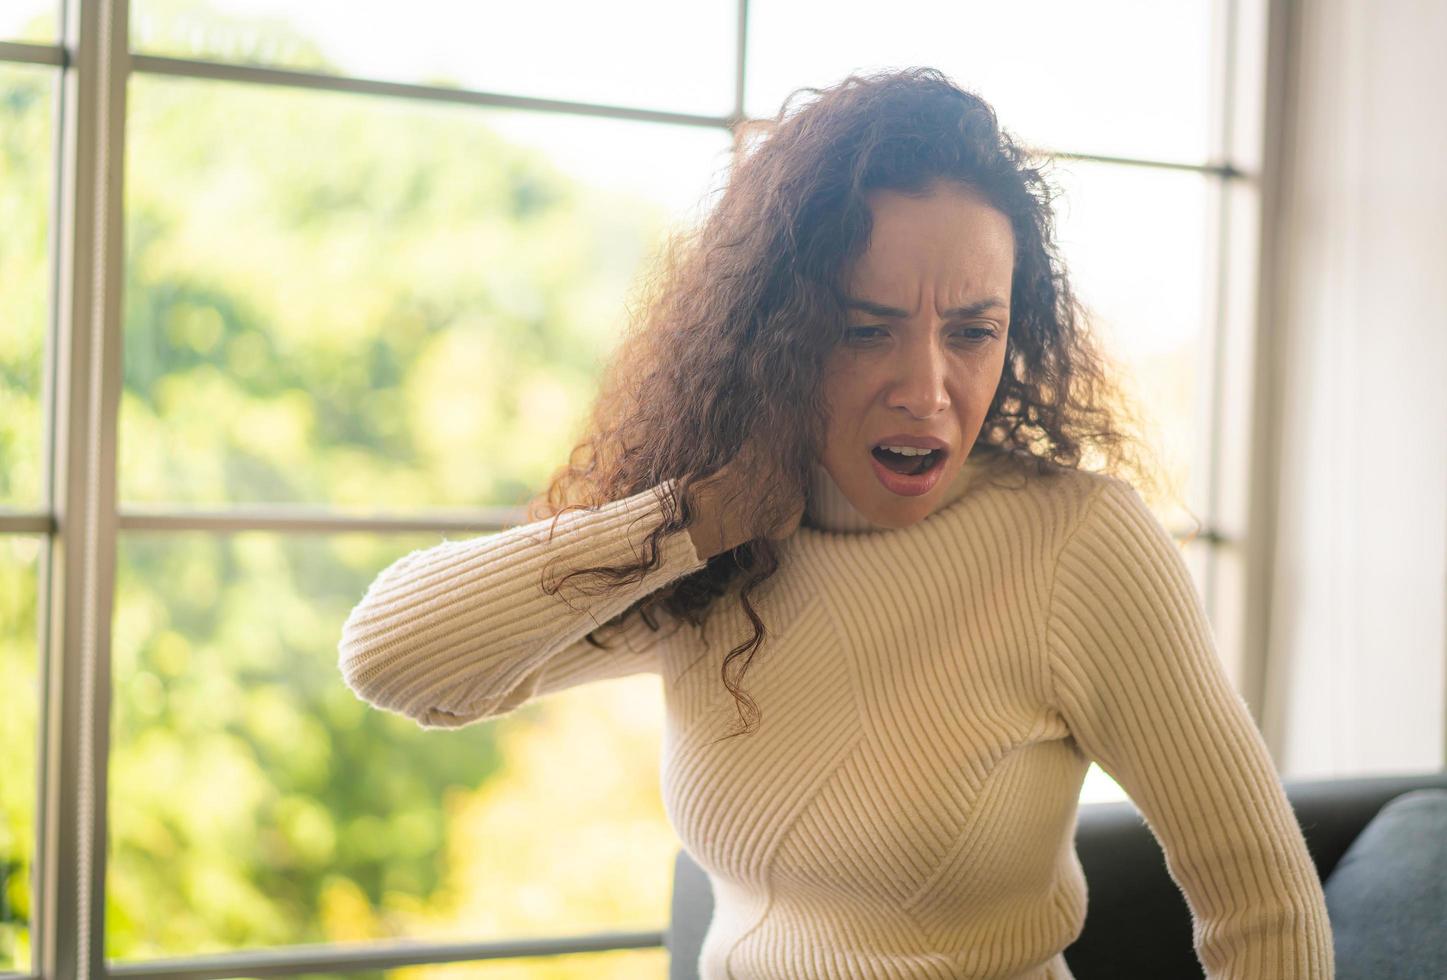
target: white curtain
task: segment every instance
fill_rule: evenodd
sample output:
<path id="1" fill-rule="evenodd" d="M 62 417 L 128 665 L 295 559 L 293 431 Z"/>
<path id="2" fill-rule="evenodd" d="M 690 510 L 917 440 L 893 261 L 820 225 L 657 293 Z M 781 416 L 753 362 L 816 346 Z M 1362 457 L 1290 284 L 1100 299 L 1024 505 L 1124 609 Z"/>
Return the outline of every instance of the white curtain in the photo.
<path id="1" fill-rule="evenodd" d="M 1437 0 L 1310 0 L 1293 4 L 1285 125 L 1286 145 L 1274 321 L 1263 326 L 1279 333 L 1280 467 L 1263 727 L 1282 771 L 1295 776 L 1337 776 L 1416 772 L 1447 766 L 1447 303 L 1447 4 Z"/>

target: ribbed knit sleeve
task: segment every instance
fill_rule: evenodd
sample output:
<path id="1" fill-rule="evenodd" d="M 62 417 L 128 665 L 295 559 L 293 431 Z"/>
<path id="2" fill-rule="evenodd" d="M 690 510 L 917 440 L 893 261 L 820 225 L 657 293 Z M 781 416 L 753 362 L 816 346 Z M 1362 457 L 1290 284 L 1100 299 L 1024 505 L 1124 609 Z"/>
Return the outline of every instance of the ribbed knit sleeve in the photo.
<path id="1" fill-rule="evenodd" d="M 1219 660 L 1204 609 L 1178 547 L 1136 491 L 1127 484 L 1107 477 L 1060 551 L 1053 580 L 1046 633 L 1056 705 L 1082 750 L 1126 790 L 1162 846 L 1168 869 L 1191 909 L 1195 950 L 1210 980 L 1330 980 L 1334 971 L 1332 937 L 1321 883 L 1263 738 Z"/>
<path id="2" fill-rule="evenodd" d="M 411 717 L 423 728 L 449 728 L 508 713 L 536 697 L 585 682 L 657 670 L 652 647 L 659 636 L 635 617 L 611 649 L 601 649 L 586 641 L 585 635 L 650 593 L 703 565 L 686 530 L 662 538 L 659 567 L 610 594 L 592 575 L 572 578 L 553 596 L 543 591 L 544 572 L 551 584 L 574 568 L 630 563 L 641 558 L 644 539 L 659 524 L 665 484 L 590 510 L 577 510 L 485 536 L 444 543 L 403 556 L 379 573 L 344 623 L 339 644 L 339 668 L 347 685 L 368 704 Z"/>

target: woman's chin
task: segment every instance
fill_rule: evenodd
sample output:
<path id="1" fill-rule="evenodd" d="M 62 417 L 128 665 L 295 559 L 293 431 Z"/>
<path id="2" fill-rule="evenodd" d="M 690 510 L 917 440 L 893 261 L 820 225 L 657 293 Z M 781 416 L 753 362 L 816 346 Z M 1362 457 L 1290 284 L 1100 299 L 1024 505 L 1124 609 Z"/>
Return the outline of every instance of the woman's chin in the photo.
<path id="1" fill-rule="evenodd" d="M 940 463 L 942 471 L 927 491 L 920 493 L 911 493 L 909 487 L 899 487 L 907 492 L 889 488 L 873 466 L 867 469 L 849 468 L 847 481 L 832 476 L 833 472 L 827 465 L 820 464 L 856 512 L 873 525 L 893 529 L 908 527 L 928 516 L 933 510 L 943 491 L 959 468 L 951 459 Z"/>
<path id="2" fill-rule="evenodd" d="M 897 529 L 909 526 L 928 516 L 932 509 L 931 504 L 935 497 L 934 492 L 912 497 L 897 495 L 882 486 L 876 486 L 867 501 L 852 501 L 856 509 L 873 524 L 886 528 Z"/>

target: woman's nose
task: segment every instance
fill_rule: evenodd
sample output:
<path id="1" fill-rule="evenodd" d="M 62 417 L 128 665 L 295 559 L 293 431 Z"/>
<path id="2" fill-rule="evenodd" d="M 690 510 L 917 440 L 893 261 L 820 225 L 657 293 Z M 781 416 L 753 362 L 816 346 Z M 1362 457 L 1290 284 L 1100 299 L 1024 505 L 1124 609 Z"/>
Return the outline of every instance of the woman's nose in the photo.
<path id="1" fill-rule="evenodd" d="M 946 360 L 943 353 L 932 342 L 905 346 L 899 350 L 896 362 L 895 376 L 888 395 L 888 408 L 905 408 L 917 419 L 923 420 L 947 409 L 950 403 L 947 387 Z"/>

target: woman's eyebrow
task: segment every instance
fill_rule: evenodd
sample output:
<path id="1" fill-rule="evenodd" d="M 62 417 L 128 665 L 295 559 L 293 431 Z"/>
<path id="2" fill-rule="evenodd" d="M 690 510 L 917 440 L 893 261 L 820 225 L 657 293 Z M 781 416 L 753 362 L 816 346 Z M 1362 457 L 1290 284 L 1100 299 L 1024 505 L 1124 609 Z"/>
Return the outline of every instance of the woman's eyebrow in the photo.
<path id="1" fill-rule="evenodd" d="M 998 297 L 988 297 L 966 305 L 942 311 L 940 315 L 945 318 L 960 318 L 976 316 L 994 308 L 1005 309 L 1008 305 Z M 880 304 L 865 299 L 847 298 L 846 308 L 854 309 L 877 316 L 903 318 L 910 314 L 905 310 Z"/>

